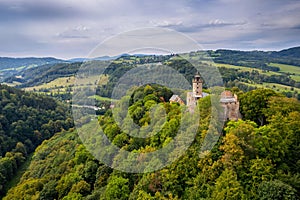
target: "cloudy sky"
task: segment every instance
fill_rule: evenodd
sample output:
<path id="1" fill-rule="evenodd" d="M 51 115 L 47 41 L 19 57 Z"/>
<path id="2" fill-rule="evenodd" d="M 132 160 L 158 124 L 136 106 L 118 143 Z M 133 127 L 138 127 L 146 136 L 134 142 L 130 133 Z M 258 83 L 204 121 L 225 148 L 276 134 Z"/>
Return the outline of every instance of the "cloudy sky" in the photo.
<path id="1" fill-rule="evenodd" d="M 221 48 L 247 50 L 278 50 L 300 45 L 300 1 L 294 0 L 186 0 L 84 0 L 0 0 L 0 56 L 12 56 L 16 57 L 33 56 L 52 56 L 60 58 L 85 57 L 90 51 L 107 38 L 125 31 L 146 27 L 159 27 L 172 29 L 182 33 L 197 41 L 205 49 L 217 49 Z"/>

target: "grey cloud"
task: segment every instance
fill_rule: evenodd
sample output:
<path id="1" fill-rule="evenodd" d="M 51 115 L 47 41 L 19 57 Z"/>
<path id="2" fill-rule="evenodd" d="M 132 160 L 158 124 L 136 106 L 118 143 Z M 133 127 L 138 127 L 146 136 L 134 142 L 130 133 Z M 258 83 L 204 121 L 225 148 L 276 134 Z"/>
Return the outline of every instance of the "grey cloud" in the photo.
<path id="1" fill-rule="evenodd" d="M 292 29 L 300 29 L 300 24 L 293 26 Z"/>
<path id="2" fill-rule="evenodd" d="M 1 0 L 0 5 L 0 40 L 4 45 L 0 46 L 1 57 L 7 52 L 15 52 L 15 56 L 22 55 L 25 51 L 33 54 L 57 55 L 61 57 L 74 55 L 79 56 L 83 52 L 87 52 L 104 39 L 117 33 L 143 27 L 160 27 L 173 29 L 186 34 L 201 43 L 205 44 L 205 48 L 265 48 L 286 47 L 299 45 L 300 37 L 300 26 L 299 22 L 300 16 L 300 2 L 293 0 L 282 1 L 278 0 L 253 0 L 249 1 L 227 0 L 180 0 L 168 1 L 154 0 L 150 1 L 142 0 L 116 0 L 112 1 L 90 0 L 83 2 L 79 0 L 71 0 L 67 1 L 55 0 Z"/>
<path id="3" fill-rule="evenodd" d="M 248 22 L 245 21 L 231 22 L 229 22 L 217 19 L 215 20 L 210 21 L 208 24 L 204 25 L 208 27 L 215 26 L 217 27 L 230 26 L 244 25 Z"/>
<path id="4" fill-rule="evenodd" d="M 1 32 L 0 40 L 1 46 L 0 51 L 0 55 L 5 53 L 5 52 L 9 54 L 14 53 L 20 54 L 24 54 L 29 55 L 26 53 L 30 51 L 33 49 L 40 50 L 38 49 L 43 49 L 43 44 L 37 41 L 29 36 L 24 35 L 19 33 L 10 33 L 6 32 L 6 33 Z"/>
<path id="5" fill-rule="evenodd" d="M 247 23 L 246 21 L 234 22 L 227 22 L 222 20 L 216 19 L 218 20 L 213 20 L 207 23 L 199 24 L 197 24 L 185 25 L 181 23 L 179 24 L 171 24 L 160 26 L 161 27 L 165 27 L 174 29 L 181 32 L 188 33 L 192 33 L 202 31 L 206 29 L 224 27 L 237 26 L 241 26 L 246 24 Z"/>
<path id="6" fill-rule="evenodd" d="M 64 31 L 57 34 L 57 37 L 61 38 L 78 39 L 85 39 L 90 38 L 89 33 L 89 29 L 91 28 L 81 25 L 80 25 L 73 28 L 68 28 Z"/>
<path id="7" fill-rule="evenodd" d="M 61 38 L 77 39 L 88 39 L 89 37 L 90 36 L 78 35 L 72 35 L 58 34 L 57 36 Z"/>
<path id="8" fill-rule="evenodd" d="M 20 21 L 31 20 L 42 20 L 62 18 L 62 19 L 79 16 L 80 9 L 74 8 L 61 4 L 55 3 L 51 1 L 2 1 L 0 4 L 0 21 L 8 22 L 12 21 L 16 21 L 16 22 Z"/>

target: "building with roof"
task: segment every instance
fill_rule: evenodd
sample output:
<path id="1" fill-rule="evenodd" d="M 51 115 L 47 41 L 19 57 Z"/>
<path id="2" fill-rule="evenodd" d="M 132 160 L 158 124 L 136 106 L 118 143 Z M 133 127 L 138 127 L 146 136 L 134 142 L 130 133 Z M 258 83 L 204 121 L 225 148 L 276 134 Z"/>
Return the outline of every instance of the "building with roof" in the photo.
<path id="1" fill-rule="evenodd" d="M 234 94 L 230 91 L 224 90 L 221 94 L 220 102 L 222 107 L 224 108 L 224 112 L 222 118 L 225 120 L 223 121 L 230 120 L 237 120 L 241 118 L 241 115 L 239 111 L 239 102 L 236 94 Z"/>
<path id="2" fill-rule="evenodd" d="M 223 121 L 230 120 L 237 120 L 241 118 L 241 115 L 239 111 L 239 102 L 237 96 L 230 91 L 226 90 L 221 93 L 220 102 L 221 107 L 224 109 L 220 117 Z M 187 94 L 186 105 L 187 105 L 190 112 L 194 112 L 194 110 L 196 107 L 199 99 L 208 96 L 209 94 L 202 91 L 203 82 L 198 72 L 197 72 L 194 77 L 192 81 L 192 92 L 188 92 Z M 184 105 L 184 101 L 177 95 L 171 95 L 173 96 L 169 99 L 170 103 L 178 103 L 182 105 Z"/>
<path id="3" fill-rule="evenodd" d="M 179 97 L 181 96 L 175 95 L 171 95 L 173 96 L 169 99 L 170 103 L 179 103 L 180 105 L 184 105 L 185 104 L 184 101 Z"/>
<path id="4" fill-rule="evenodd" d="M 237 96 L 230 91 L 226 90 L 221 93 L 220 102 L 221 105 L 224 110 L 222 116 L 220 116 L 224 121 L 229 120 L 237 120 L 241 118 L 241 115 L 239 111 L 239 102 Z M 202 91 L 203 82 L 198 72 L 197 72 L 194 77 L 192 81 L 193 90 L 192 91 L 187 93 L 187 105 L 189 109 L 190 112 L 193 112 L 196 107 L 197 103 L 200 98 L 203 98 L 210 95 Z"/>

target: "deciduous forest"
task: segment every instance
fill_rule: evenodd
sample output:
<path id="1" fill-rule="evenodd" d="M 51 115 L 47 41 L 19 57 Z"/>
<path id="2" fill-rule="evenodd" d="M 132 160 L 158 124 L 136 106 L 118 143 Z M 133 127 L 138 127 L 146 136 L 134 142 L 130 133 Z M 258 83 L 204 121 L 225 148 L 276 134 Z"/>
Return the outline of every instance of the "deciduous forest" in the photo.
<path id="1" fill-rule="evenodd" d="M 299 132 L 300 114 L 300 102 L 293 98 L 288 98 L 269 89 L 259 89 L 246 92 L 233 88 L 240 100 L 240 111 L 243 116 L 242 120 L 226 122 L 223 133 L 218 142 L 210 152 L 201 152 L 200 147 L 207 133 L 211 114 L 210 96 L 199 100 L 198 107 L 201 116 L 198 130 L 195 139 L 184 155 L 170 165 L 155 172 L 140 174 L 125 173 L 108 167 L 93 157 L 81 142 L 74 129 L 70 129 L 66 118 L 53 118 L 53 127 L 65 129 L 48 138 L 55 129 L 47 135 L 44 142 L 35 150 L 30 164 L 17 185 L 9 190 L 4 199 L 166 199 L 295 199 L 299 199 L 300 183 L 300 159 L 299 152 L 300 136 Z M 174 130 L 176 130 L 181 113 L 179 104 L 164 102 L 162 96 L 166 98 L 172 94 L 165 88 L 158 86 L 148 85 L 138 89 L 131 97 L 129 112 L 135 122 L 141 126 L 146 126 L 149 121 L 149 109 L 152 104 L 162 104 L 167 112 L 167 121 L 164 127 L 158 134 L 144 140 L 129 137 L 119 129 L 112 118 L 110 110 L 98 118 L 98 122 L 103 129 L 108 138 L 121 148 L 143 152 L 150 152 L 160 148 L 174 137 Z M 28 150 L 25 140 L 30 140 L 33 145 L 37 144 L 33 138 L 24 136 L 24 140 L 15 141 L 16 146 L 0 160 L 0 168 L 1 178 L 11 177 L 15 169 L 6 165 L 18 166 L 17 156 L 22 157 Z M 12 90 L 23 94 L 17 90 L 4 87 L 2 91 L 2 97 L 6 91 Z M 46 130 L 38 130 L 43 137 Z M 57 120 L 61 120 L 60 126 L 57 127 Z M 48 127 L 51 125 L 47 124 L 42 127 Z M 12 169 L 9 173 L 6 169 Z M 32 135 L 35 135 L 34 129 Z"/>

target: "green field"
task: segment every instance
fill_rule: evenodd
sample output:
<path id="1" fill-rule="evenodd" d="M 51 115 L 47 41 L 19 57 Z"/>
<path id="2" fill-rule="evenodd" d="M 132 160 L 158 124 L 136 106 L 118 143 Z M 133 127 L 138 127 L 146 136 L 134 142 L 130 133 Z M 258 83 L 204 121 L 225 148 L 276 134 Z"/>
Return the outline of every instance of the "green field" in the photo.
<path id="1" fill-rule="evenodd" d="M 49 89 L 53 90 L 57 88 L 58 87 L 62 87 L 60 86 L 66 87 L 74 84 L 75 78 L 76 77 L 72 76 L 70 77 L 64 77 L 58 78 L 48 83 L 45 83 L 41 85 L 30 87 L 25 88 L 26 91 L 32 91 L 34 90 L 38 91 L 40 89 Z"/>
<path id="2" fill-rule="evenodd" d="M 99 78 L 99 76 L 90 76 L 87 78 L 76 79 L 75 76 L 65 77 L 58 78 L 48 83 L 45 83 L 37 86 L 29 87 L 25 88 L 25 91 L 34 91 L 32 90 L 38 91 L 43 89 L 47 89 L 55 93 L 60 92 L 64 92 L 68 86 L 73 87 L 75 84 L 80 87 L 82 86 L 83 87 L 90 84 L 91 85 L 95 84 L 95 82 L 98 82 L 99 85 L 106 84 L 108 81 L 108 76 L 104 76 L 104 75 Z"/>
<path id="3" fill-rule="evenodd" d="M 291 74 L 291 78 L 295 80 L 295 81 L 299 81 L 300 83 L 300 67 L 296 66 L 283 64 L 275 63 L 270 63 L 269 66 L 279 67 L 280 68 L 280 72 L 284 73 L 288 73 Z"/>
<path id="4" fill-rule="evenodd" d="M 271 71 L 267 71 L 255 68 L 246 67 L 242 66 L 231 65 L 229 64 L 217 63 L 213 63 L 214 66 L 219 67 L 231 68 L 240 70 L 241 71 L 250 71 L 250 72 L 254 70 L 258 71 L 260 74 L 264 74 L 269 76 L 274 75 L 280 75 L 280 73 Z"/>
<path id="5" fill-rule="evenodd" d="M 291 78 L 296 81 L 299 82 L 300 82 L 300 75 L 291 75 Z"/>
<path id="6" fill-rule="evenodd" d="M 274 75 L 279 75 L 286 72 L 290 72 L 287 70 L 291 70 L 291 66 L 296 75 L 295 75 L 291 77 L 295 80 L 298 79 L 299 82 L 300 80 L 300 76 L 298 77 L 297 75 L 300 75 L 300 72 L 300 71 L 295 72 L 297 71 L 295 70 L 300 70 L 300 68 L 300 67 L 293 66 L 289 65 L 283 65 L 275 63 L 271 63 L 268 65 L 273 66 L 274 66 L 282 68 L 280 71 L 281 72 L 276 72 L 263 70 L 256 68 L 254 68 L 242 66 L 232 65 L 230 64 L 216 63 L 208 60 L 210 60 L 207 56 L 207 61 L 201 61 L 201 62 L 212 65 L 218 67 L 222 67 L 236 69 L 242 71 L 250 71 L 250 72 L 254 70 L 258 71 L 260 74 L 264 74 L 269 76 Z M 180 57 L 182 58 L 178 57 L 177 59 L 185 58 L 186 59 L 196 60 L 199 59 L 199 55 L 193 56 L 188 55 L 190 54 L 185 54 Z M 172 59 L 174 59 L 173 57 Z"/>
<path id="7" fill-rule="evenodd" d="M 241 82 L 244 84 L 255 87 L 260 88 L 268 88 L 278 92 L 292 92 L 292 93 L 296 92 L 300 93 L 300 89 L 299 88 L 295 88 L 293 87 L 280 84 L 274 83 L 266 83 L 264 82 L 263 84 L 249 83 Z"/>
<path id="8" fill-rule="evenodd" d="M 13 83 L 3 83 L 9 86 L 14 87 L 21 84 L 20 82 L 13 81 Z"/>
<path id="9" fill-rule="evenodd" d="M 112 102 L 117 100 L 109 98 L 108 97 L 104 97 L 97 95 L 92 95 L 94 96 L 90 96 L 89 98 L 93 98 L 99 101 L 112 101 Z"/>
<path id="10" fill-rule="evenodd" d="M 255 68 L 246 67 L 227 64 L 217 63 L 213 63 L 214 66 L 218 67 L 222 67 L 236 69 L 243 71 L 250 71 L 257 70 L 260 74 L 264 74 L 269 76 L 272 75 L 279 75 L 283 73 L 286 74 L 290 74 L 290 77 L 294 80 L 298 82 L 300 82 L 300 67 L 296 66 L 283 64 L 273 63 L 267 64 L 270 66 L 278 67 L 280 68 L 280 72 L 266 71 Z"/>
<path id="11" fill-rule="evenodd" d="M 272 83 L 263 83 L 263 86 L 267 88 L 271 88 L 272 89 L 282 91 L 280 92 L 297 91 L 299 94 L 300 90 L 299 88 L 295 88 L 293 87 L 280 84 Z"/>

